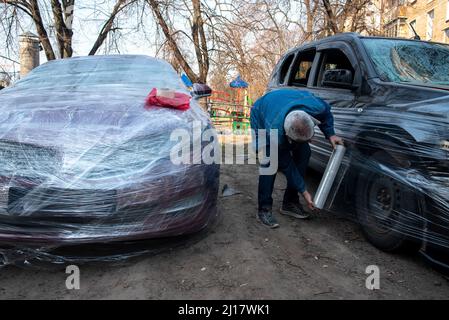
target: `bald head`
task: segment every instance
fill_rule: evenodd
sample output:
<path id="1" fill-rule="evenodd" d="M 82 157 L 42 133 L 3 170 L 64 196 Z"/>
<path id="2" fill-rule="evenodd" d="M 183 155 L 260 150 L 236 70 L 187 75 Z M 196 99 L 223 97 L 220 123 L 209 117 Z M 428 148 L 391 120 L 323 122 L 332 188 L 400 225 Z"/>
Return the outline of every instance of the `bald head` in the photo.
<path id="1" fill-rule="evenodd" d="M 289 113 L 285 119 L 284 124 L 284 129 L 287 136 L 292 140 L 296 142 L 304 142 L 308 141 L 313 138 L 314 132 L 314 128 L 317 122 L 313 118 L 304 111 L 297 110 Z"/>

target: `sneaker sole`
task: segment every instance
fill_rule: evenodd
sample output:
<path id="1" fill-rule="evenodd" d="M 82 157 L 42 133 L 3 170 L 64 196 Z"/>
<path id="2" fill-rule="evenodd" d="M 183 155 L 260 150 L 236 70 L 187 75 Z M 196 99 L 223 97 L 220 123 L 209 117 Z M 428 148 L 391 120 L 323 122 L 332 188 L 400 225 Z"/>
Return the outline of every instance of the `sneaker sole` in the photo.
<path id="1" fill-rule="evenodd" d="M 272 226 L 270 226 L 262 222 L 262 221 L 258 216 L 257 214 L 256 216 L 257 220 L 264 226 L 271 229 L 275 229 L 280 227 L 280 225 L 278 224 L 276 224 Z"/>
<path id="2" fill-rule="evenodd" d="M 282 209 L 280 209 L 280 213 L 283 215 L 291 217 L 302 220 L 306 220 L 310 218 L 310 215 L 305 216 L 301 216 L 297 214 L 293 213 L 289 211 L 286 211 Z"/>

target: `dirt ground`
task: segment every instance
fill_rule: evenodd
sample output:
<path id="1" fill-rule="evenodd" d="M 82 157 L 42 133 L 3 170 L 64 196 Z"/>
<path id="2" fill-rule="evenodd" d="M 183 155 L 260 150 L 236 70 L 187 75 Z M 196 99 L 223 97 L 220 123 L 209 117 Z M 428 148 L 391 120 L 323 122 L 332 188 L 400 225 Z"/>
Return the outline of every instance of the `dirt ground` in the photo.
<path id="1" fill-rule="evenodd" d="M 449 298 L 449 283 L 447 279 L 427 266 L 418 256 L 392 255 L 378 251 L 364 240 L 355 224 L 339 217 L 323 213 L 308 221 L 299 221 L 277 215 L 282 228 L 269 231 L 255 220 L 256 211 L 257 167 L 249 165 L 241 166 L 222 166 L 221 185 L 227 184 L 242 193 L 229 197 L 220 197 L 219 208 L 222 214 L 221 220 L 211 233 L 201 241 L 167 252 L 143 258 L 121 266 L 99 265 L 81 266 L 81 290 L 68 291 L 65 286 L 66 275 L 64 271 L 41 271 L 7 267 L 0 270 L 0 299 L 209 299 L 436 299 Z M 380 269 L 380 290 L 374 291 L 367 290 L 365 286 L 366 275 L 365 270 L 368 265 L 377 265 Z M 286 179 L 280 176 L 276 181 L 275 198 L 275 211 L 279 210 L 279 204 Z M 309 184 L 316 186 L 319 179 L 316 175 L 308 176 Z"/>

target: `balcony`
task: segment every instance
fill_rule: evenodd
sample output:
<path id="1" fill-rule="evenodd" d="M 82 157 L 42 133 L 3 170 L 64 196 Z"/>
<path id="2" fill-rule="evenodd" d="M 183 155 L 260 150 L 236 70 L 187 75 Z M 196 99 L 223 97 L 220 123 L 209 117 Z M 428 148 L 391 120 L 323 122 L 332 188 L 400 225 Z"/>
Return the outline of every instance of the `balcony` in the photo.
<path id="1" fill-rule="evenodd" d="M 385 24 L 388 24 L 398 19 L 403 19 L 407 18 L 407 6 L 401 5 L 402 6 L 397 6 L 393 8 L 385 8 L 387 9 L 385 13 Z"/>

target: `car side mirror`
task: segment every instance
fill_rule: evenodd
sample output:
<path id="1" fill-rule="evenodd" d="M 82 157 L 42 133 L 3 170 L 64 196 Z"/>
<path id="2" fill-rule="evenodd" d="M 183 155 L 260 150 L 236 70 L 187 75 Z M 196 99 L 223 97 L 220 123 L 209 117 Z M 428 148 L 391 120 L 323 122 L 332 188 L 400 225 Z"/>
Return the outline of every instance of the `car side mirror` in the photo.
<path id="1" fill-rule="evenodd" d="M 209 86 L 205 84 L 195 83 L 193 86 L 192 96 L 196 99 L 198 99 L 208 97 L 212 95 L 212 90 Z"/>
<path id="2" fill-rule="evenodd" d="M 323 87 L 333 87 L 337 88 L 352 89 L 350 90 L 357 88 L 353 84 L 353 75 L 351 71 L 346 69 L 334 69 L 330 70 L 326 70 L 323 77 L 321 85 Z"/>

